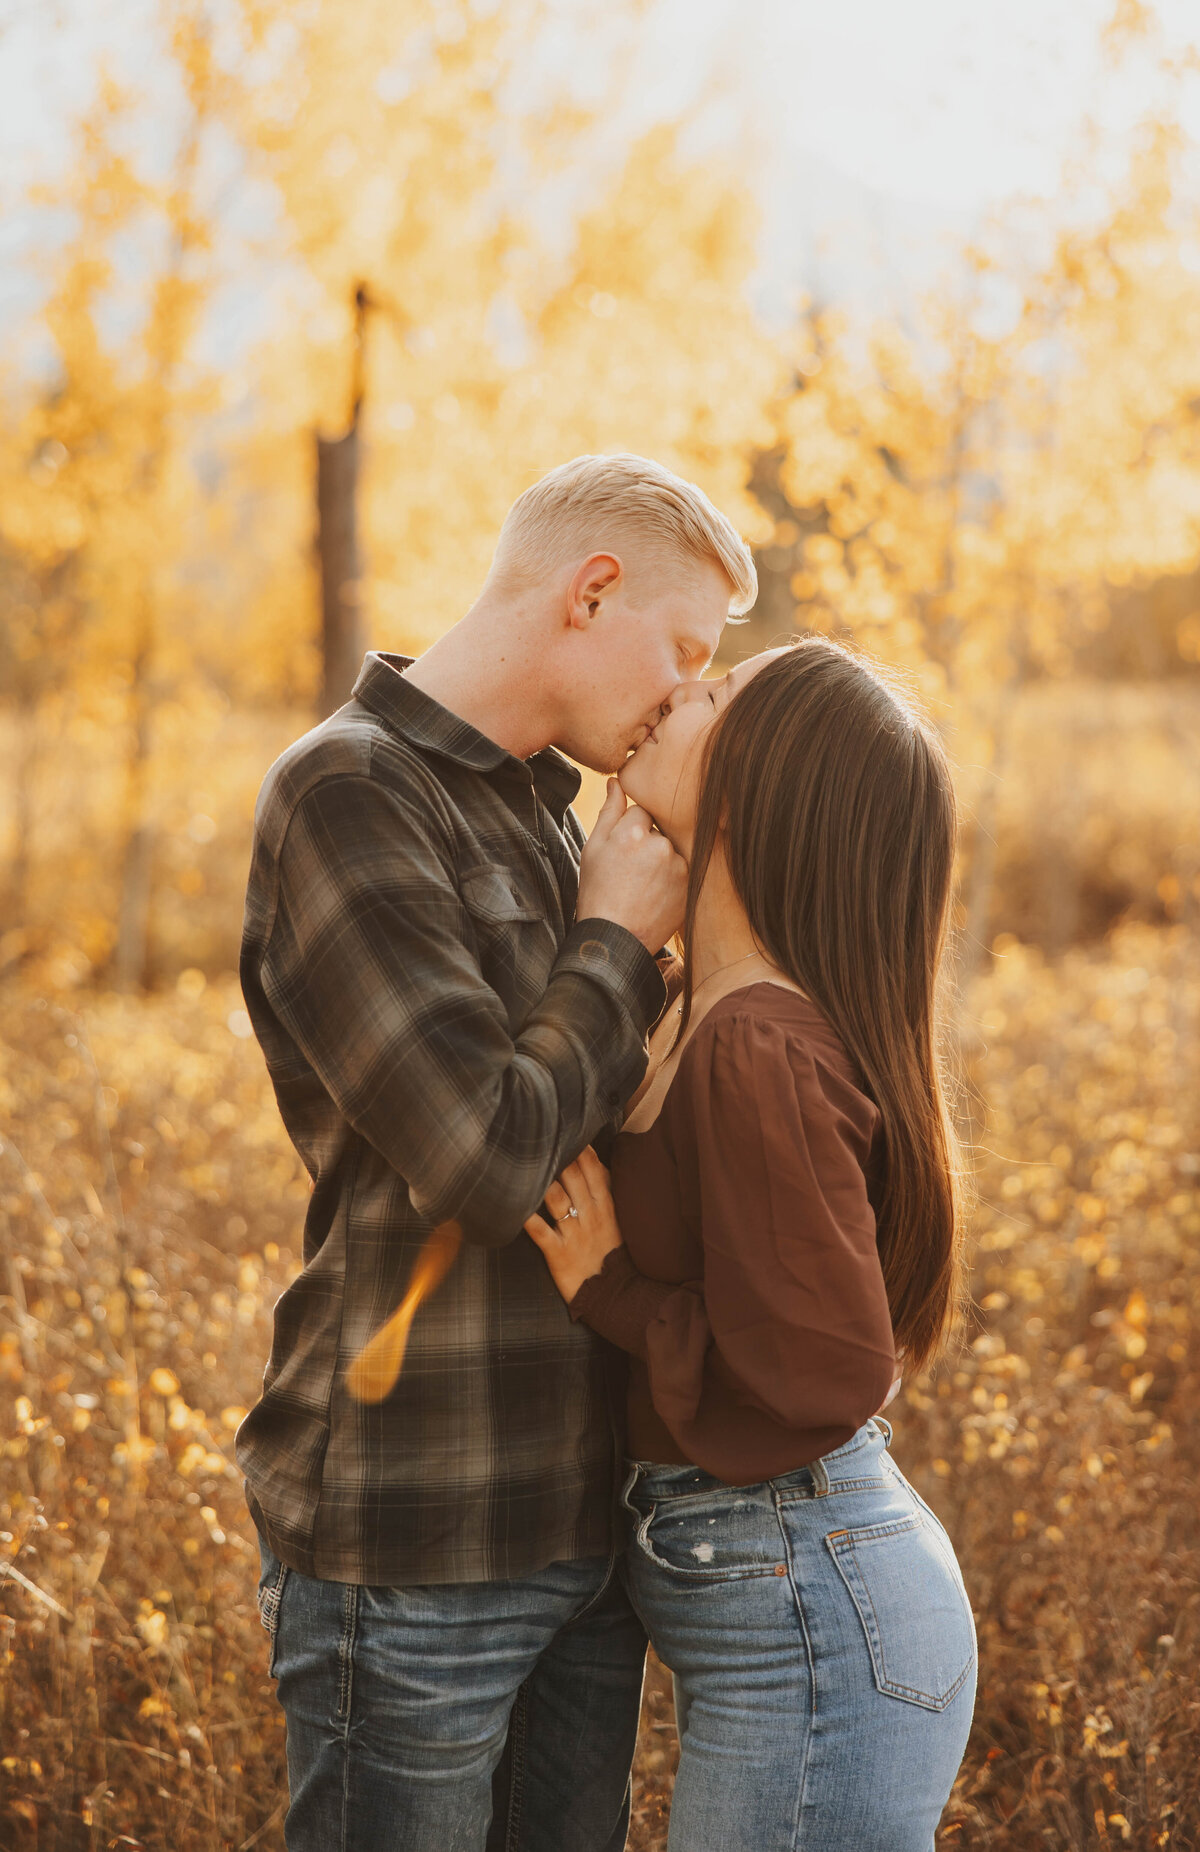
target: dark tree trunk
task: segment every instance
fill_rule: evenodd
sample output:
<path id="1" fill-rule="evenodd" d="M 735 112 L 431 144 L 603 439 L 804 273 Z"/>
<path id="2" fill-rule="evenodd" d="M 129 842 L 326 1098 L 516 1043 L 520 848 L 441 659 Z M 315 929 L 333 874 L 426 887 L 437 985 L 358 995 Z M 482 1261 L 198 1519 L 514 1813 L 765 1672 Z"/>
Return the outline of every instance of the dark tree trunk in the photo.
<path id="1" fill-rule="evenodd" d="M 974 836 L 969 863 L 960 897 L 962 924 L 958 939 L 957 979 L 960 995 L 982 964 L 990 945 L 998 850 L 997 817 L 1000 793 L 1008 769 L 1015 700 L 1014 690 L 1005 690 L 998 701 L 993 720 L 995 746 L 992 763 L 976 803 Z"/>
<path id="2" fill-rule="evenodd" d="M 134 657 L 130 720 L 125 771 L 125 843 L 121 862 L 117 927 L 113 958 L 116 987 L 123 992 L 136 992 L 146 985 L 153 869 L 154 833 L 149 811 L 149 766 L 151 747 L 150 730 L 156 695 L 150 681 L 153 640 L 153 610 L 148 604 L 143 616 L 141 639 Z"/>
<path id="3" fill-rule="evenodd" d="M 342 438 L 330 439 L 317 434 L 317 549 L 320 567 L 322 610 L 322 682 L 319 698 L 319 718 L 325 718 L 349 699 L 364 652 L 361 571 L 357 523 L 361 412 L 365 390 L 365 344 L 367 311 L 373 304 L 365 284 L 357 284 L 353 301 L 353 347 L 349 426 Z"/>
<path id="4" fill-rule="evenodd" d="M 9 906 L 11 925 L 16 929 L 27 925 L 32 842 L 34 831 L 34 795 L 39 749 L 38 711 L 35 702 L 21 707 L 14 716 L 18 737 L 13 800 L 13 843 L 9 881 Z"/>
<path id="5" fill-rule="evenodd" d="M 134 829 L 127 840 L 123 861 L 114 966 L 115 986 L 122 992 L 133 993 L 143 988 L 146 981 L 149 944 L 149 924 L 152 889 L 154 839 L 149 823 L 143 822 Z"/>
<path id="6" fill-rule="evenodd" d="M 357 493 L 359 469 L 359 427 L 357 414 L 346 435 L 333 439 L 316 436 L 318 537 L 317 542 L 321 581 L 323 674 L 319 700 L 319 717 L 324 718 L 348 700 L 363 656 L 359 553 L 357 531 Z"/>

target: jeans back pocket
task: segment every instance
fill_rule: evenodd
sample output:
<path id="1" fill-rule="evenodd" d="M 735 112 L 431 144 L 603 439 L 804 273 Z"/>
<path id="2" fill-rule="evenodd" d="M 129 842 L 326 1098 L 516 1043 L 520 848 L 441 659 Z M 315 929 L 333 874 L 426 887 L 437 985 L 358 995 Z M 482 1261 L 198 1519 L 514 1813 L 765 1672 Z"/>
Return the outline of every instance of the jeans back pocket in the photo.
<path id="1" fill-rule="evenodd" d="M 891 1522 L 834 1532 L 825 1541 L 858 1613 L 870 1653 L 876 1686 L 880 1692 L 936 1711 L 945 1709 L 965 1682 L 976 1661 L 976 1637 L 971 1611 L 949 1540 L 919 1512 Z"/>

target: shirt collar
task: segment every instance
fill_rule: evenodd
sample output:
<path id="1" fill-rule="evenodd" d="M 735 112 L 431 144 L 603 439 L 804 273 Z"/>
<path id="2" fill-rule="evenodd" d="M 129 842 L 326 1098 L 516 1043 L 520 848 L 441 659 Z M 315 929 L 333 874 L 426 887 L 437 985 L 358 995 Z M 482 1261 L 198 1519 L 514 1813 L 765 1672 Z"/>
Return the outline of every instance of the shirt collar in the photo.
<path id="1" fill-rule="evenodd" d="M 392 731 L 420 747 L 485 775 L 506 772 L 532 776 L 534 786 L 547 808 L 560 824 L 567 808 L 578 793 L 582 781 L 579 772 L 559 751 L 549 746 L 521 761 L 423 691 L 401 673 L 416 659 L 391 652 L 368 651 L 353 689 L 353 698 L 366 707 Z"/>

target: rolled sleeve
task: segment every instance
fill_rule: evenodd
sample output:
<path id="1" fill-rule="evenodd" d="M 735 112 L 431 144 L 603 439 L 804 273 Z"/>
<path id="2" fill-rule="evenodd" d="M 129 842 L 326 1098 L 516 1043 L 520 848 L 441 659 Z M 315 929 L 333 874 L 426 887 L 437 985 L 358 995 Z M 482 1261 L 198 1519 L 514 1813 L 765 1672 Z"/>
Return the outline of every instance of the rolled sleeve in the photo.
<path id="1" fill-rule="evenodd" d="M 651 1022 L 661 1012 L 667 999 L 667 988 L 658 961 L 631 932 L 610 920 L 591 918 L 576 922 L 564 941 L 555 965 L 555 974 L 573 972 L 605 986 L 635 1021 Z"/>

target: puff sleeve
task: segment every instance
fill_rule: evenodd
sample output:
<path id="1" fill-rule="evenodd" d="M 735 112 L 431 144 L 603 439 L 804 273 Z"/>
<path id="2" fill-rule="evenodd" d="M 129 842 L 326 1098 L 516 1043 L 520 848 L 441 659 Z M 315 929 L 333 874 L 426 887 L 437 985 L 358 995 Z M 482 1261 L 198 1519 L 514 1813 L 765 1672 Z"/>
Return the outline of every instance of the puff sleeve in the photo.
<path id="1" fill-rule="evenodd" d="M 574 1298 L 571 1313 L 646 1362 L 654 1407 L 687 1458 L 722 1478 L 745 1479 L 745 1461 L 799 1433 L 854 1433 L 884 1402 L 895 1374 L 892 1331 L 867 1184 L 868 1159 L 879 1128 L 878 1110 L 800 1026 L 765 1014 L 738 1011 L 701 1025 L 686 1052 L 664 1106 L 685 1215 L 702 1257 L 702 1278 L 676 1287 L 639 1274 L 623 1248 Z"/>

